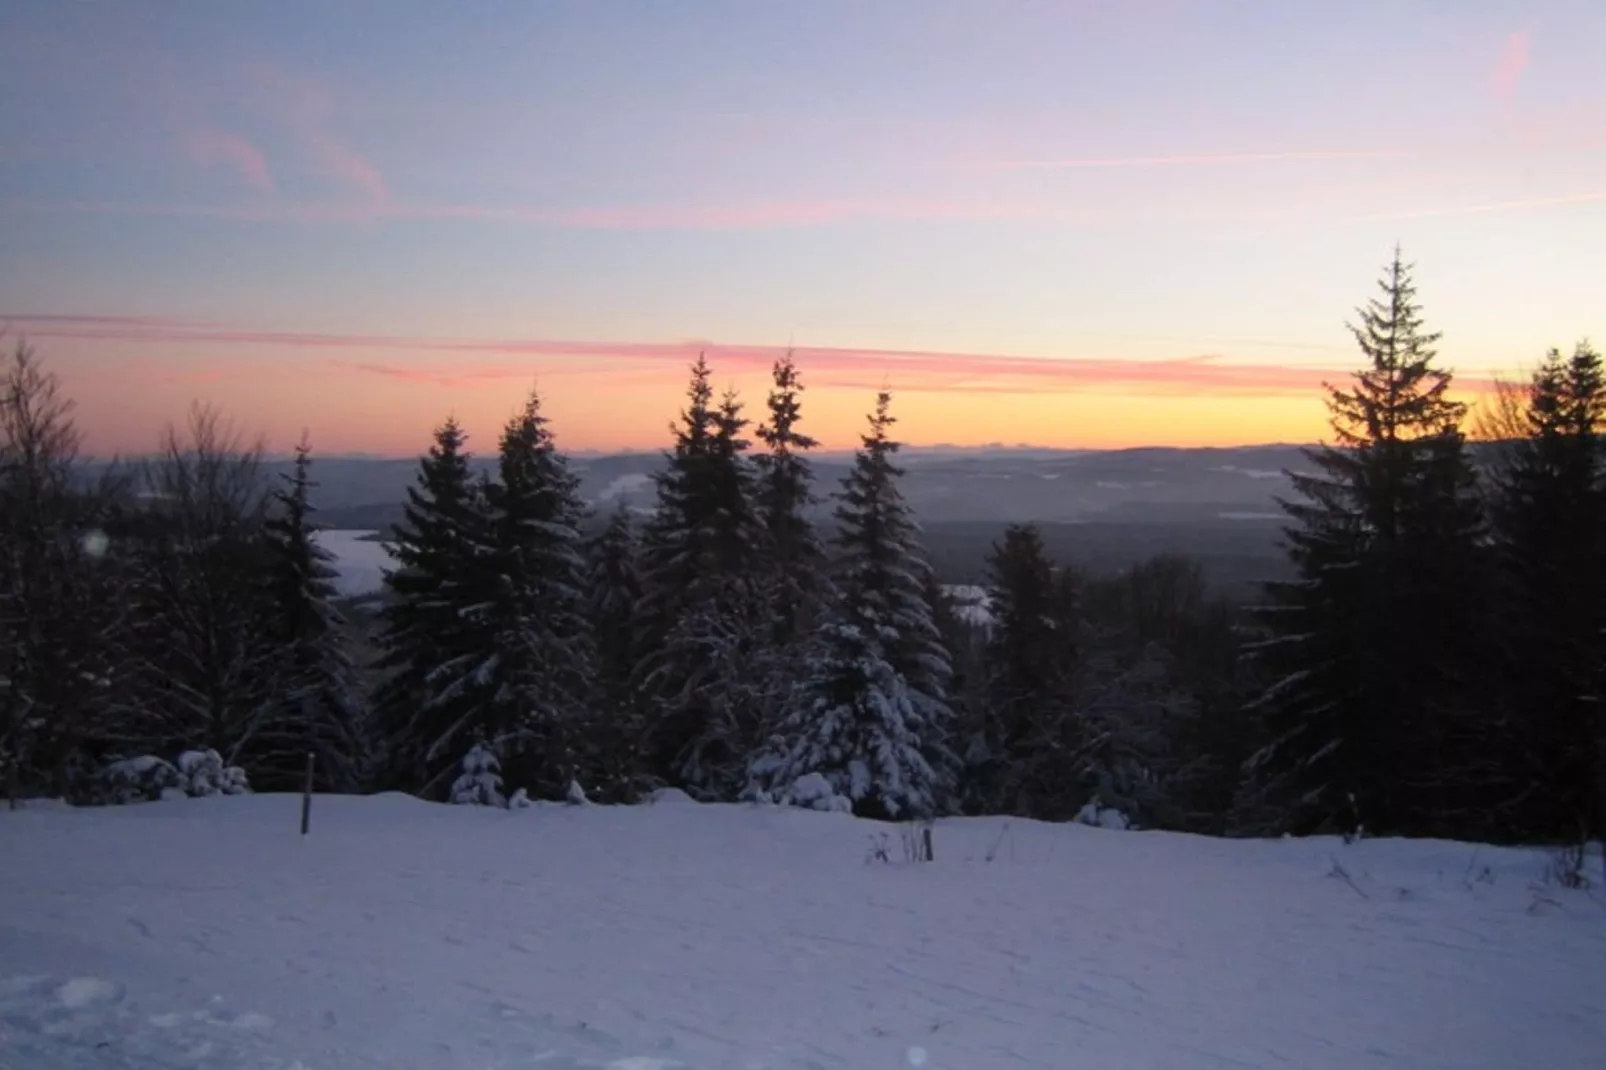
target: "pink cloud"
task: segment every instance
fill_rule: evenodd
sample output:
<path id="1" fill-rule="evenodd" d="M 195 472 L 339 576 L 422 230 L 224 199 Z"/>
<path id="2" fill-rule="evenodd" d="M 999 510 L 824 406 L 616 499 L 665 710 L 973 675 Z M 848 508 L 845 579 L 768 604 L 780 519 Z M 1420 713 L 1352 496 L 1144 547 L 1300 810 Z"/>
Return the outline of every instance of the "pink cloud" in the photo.
<path id="1" fill-rule="evenodd" d="M 389 199 L 389 189 L 386 181 L 376 166 L 346 143 L 325 135 L 316 135 L 309 140 L 313 150 L 330 172 L 343 180 L 371 202 L 381 203 Z"/>
<path id="2" fill-rule="evenodd" d="M 465 368 L 427 368 L 391 365 L 371 362 L 341 362 L 337 365 L 353 370 L 411 383 L 450 388 L 456 388 L 515 378 L 529 378 L 530 368 L 495 367 Z"/>
<path id="3" fill-rule="evenodd" d="M 456 388 L 529 377 L 537 370 L 536 359 L 572 358 L 564 373 L 618 374 L 621 363 L 685 364 L 702 351 L 723 372 L 763 372 L 787 347 L 689 340 L 676 342 L 621 342 L 515 338 L 469 339 L 256 330 L 157 318 L 44 315 L 3 316 L 33 337 L 99 342 L 266 346 L 303 350 L 382 349 L 423 354 L 494 355 L 498 362 L 466 364 L 453 360 L 425 364 L 332 359 L 331 364 L 349 371 L 440 387 Z M 1288 396 L 1319 392 L 1324 382 L 1341 382 L 1349 375 L 1346 368 L 1237 361 L 1215 355 L 1158 360 L 1126 360 L 1091 357 L 1035 358 L 997 354 L 840 347 L 795 347 L 795 355 L 815 385 L 875 389 L 887 381 L 898 391 L 972 393 L 1067 393 L 1106 390 L 1164 396 L 1207 395 L 1226 397 Z M 1485 390 L 1483 379 L 1458 379 L 1464 389 Z"/>
<path id="4" fill-rule="evenodd" d="M 1048 204 L 997 200 L 869 199 L 757 201 L 749 203 L 573 206 L 559 207 L 416 203 L 383 200 L 383 178 L 375 173 L 367 199 L 356 202 L 306 202 L 284 201 L 206 205 L 171 203 L 68 201 L 12 201 L 0 203 L 0 211 L 43 213 L 73 213 L 214 219 L 270 223 L 366 223 L 381 220 L 410 221 L 455 220 L 597 230 L 742 229 L 822 225 L 859 220 L 928 221 L 978 221 L 1031 220 L 1066 223 L 1098 220 L 1097 213 Z"/>
<path id="5" fill-rule="evenodd" d="M 1500 103 L 1508 105 L 1513 101 L 1520 81 L 1530 62 L 1530 34 L 1524 30 L 1511 33 L 1504 42 L 1497 58 L 1491 78 L 1491 86 L 1495 97 Z"/>
<path id="6" fill-rule="evenodd" d="M 368 204 L 377 205 L 390 200 L 389 185 L 379 168 L 356 148 L 339 130 L 334 96 L 322 83 L 273 65 L 254 64 L 245 72 L 257 90 L 259 104 L 288 129 L 322 170 L 362 196 Z"/>
<path id="7" fill-rule="evenodd" d="M 222 164 L 232 167 L 251 187 L 264 192 L 274 192 L 276 187 L 264 153 L 244 137 L 214 129 L 202 129 L 191 134 L 186 143 L 191 157 L 204 166 Z"/>
<path id="8" fill-rule="evenodd" d="M 1606 189 L 1579 193 L 1466 204 L 1370 214 L 1346 220 L 1351 223 L 1369 223 L 1431 218 L 1486 215 L 1606 202 Z"/>
<path id="9" fill-rule="evenodd" d="M 974 166 L 1001 169 L 1103 169 L 1157 167 L 1218 166 L 1251 163 L 1395 158 L 1405 154 L 1399 150 L 1388 149 L 1370 150 L 1314 150 L 1099 157 L 1095 156 L 1032 160 L 1028 159 L 988 161 Z"/>

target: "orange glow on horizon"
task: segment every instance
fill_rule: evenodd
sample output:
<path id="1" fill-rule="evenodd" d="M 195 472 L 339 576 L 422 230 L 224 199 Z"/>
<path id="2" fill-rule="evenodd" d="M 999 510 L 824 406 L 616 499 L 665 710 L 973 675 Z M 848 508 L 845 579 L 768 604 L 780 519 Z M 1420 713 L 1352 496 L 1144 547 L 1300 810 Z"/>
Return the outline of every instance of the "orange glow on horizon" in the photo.
<path id="1" fill-rule="evenodd" d="M 657 450 L 670 444 L 670 426 L 685 403 L 686 369 L 674 363 L 613 370 L 554 368 L 531 372 L 527 379 L 497 378 L 446 386 L 366 372 L 352 366 L 287 365 L 282 361 L 235 362 L 221 367 L 208 360 L 128 356 L 111 364 L 77 355 L 57 359 L 40 350 L 75 402 L 88 453 L 134 455 L 153 448 L 164 425 L 182 421 L 192 401 L 215 404 L 247 438 L 262 434 L 270 451 L 286 450 L 307 430 L 316 453 L 411 457 L 427 448 L 431 431 L 449 415 L 464 423 L 476 454 L 492 451 L 501 427 L 533 385 L 537 387 L 561 448 L 571 452 Z M 899 440 L 915 445 L 1026 445 L 1049 448 L 1220 447 L 1278 442 L 1314 442 L 1327 436 L 1325 401 L 1320 389 L 1246 396 L 1140 391 L 1121 386 L 1037 390 L 900 387 L 899 376 L 888 374 Z M 856 447 L 880 381 L 861 384 L 808 386 L 804 395 L 804 428 L 831 451 Z M 755 425 L 763 418 L 769 375 L 756 368 L 725 376 L 714 366 L 715 391 L 737 388 Z M 1475 399 L 1481 379 L 1462 395 Z M 810 367 L 800 361 L 807 385 Z"/>

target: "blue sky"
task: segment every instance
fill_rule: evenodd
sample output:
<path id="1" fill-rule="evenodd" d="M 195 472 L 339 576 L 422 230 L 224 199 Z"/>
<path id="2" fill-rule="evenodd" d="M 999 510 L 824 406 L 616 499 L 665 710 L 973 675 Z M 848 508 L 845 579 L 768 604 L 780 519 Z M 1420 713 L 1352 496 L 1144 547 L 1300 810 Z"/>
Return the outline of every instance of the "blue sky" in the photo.
<path id="1" fill-rule="evenodd" d="M 1470 385 L 1600 329 L 1599 279 L 1606 276 L 1606 5 L 1575 0 L 1363 0 L 1346 4 L 1268 0 L 890 0 L 215 4 L 191 0 L 70 4 L 12 0 L 0 15 L 0 312 L 64 373 L 100 448 L 133 449 L 200 395 L 282 441 L 308 426 L 329 447 L 408 452 L 449 409 L 488 433 L 538 377 L 561 433 L 576 447 L 656 444 L 676 405 L 686 357 L 705 344 L 724 377 L 755 394 L 775 347 L 799 346 L 822 438 L 849 442 L 876 385 L 893 385 L 910 439 L 1091 445 L 1313 438 L 1321 433 L 1320 379 L 1354 364 L 1343 323 L 1399 240 L 1416 263 L 1430 321 L 1445 332 L 1444 355 Z"/>

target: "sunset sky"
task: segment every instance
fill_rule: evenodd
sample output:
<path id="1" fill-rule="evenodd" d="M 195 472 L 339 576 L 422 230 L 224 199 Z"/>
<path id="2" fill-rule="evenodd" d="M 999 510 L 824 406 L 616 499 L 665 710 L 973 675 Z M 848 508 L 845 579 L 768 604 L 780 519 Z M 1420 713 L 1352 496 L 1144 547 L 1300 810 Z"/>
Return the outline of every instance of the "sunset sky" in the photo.
<path id="1" fill-rule="evenodd" d="M 562 444 L 573 450 L 661 446 L 697 350 L 758 409 L 770 360 L 794 345 L 806 379 L 808 427 L 832 446 L 851 445 L 878 386 L 891 386 L 907 441 L 1092 447 L 1313 440 L 1325 431 L 1319 384 L 1356 364 L 1344 324 L 1400 241 L 1447 361 L 1470 389 L 1589 335 L 1606 342 L 1606 2 L 1578 0 L 292 0 L 248 4 L 191 0 L 7 0 L 0 14 L 0 312 L 65 379 L 94 452 L 140 452 L 197 397 L 284 449 L 306 428 L 319 452 L 418 453 L 441 418 L 457 413 L 481 448 L 537 381 Z"/>

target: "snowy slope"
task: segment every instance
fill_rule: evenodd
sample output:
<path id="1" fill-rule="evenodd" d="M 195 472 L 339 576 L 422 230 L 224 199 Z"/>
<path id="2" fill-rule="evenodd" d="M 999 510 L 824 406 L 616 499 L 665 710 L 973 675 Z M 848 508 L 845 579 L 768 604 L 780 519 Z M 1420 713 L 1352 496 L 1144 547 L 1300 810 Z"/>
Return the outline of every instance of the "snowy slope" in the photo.
<path id="1" fill-rule="evenodd" d="M 666 801 L 632 809 L 540 807 L 514 812 L 430 805 L 399 796 L 317 799 L 310 837 L 296 836 L 298 800 L 287 795 L 186 800 L 95 811 L 43 805 L 0 817 L 0 1067 L 400 1070 L 844 1068 L 848 1070 L 1047 1068 L 1571 1068 L 1598 1067 L 1606 1042 L 1606 908 L 1594 895 L 1535 885 L 1543 854 L 1434 843 L 1236 842 L 980 819 L 940 824 L 935 864 L 904 866 L 894 829 L 891 864 L 866 862 L 871 826 L 844 815 Z M 1336 857 L 1354 882 L 1329 877 Z"/>

